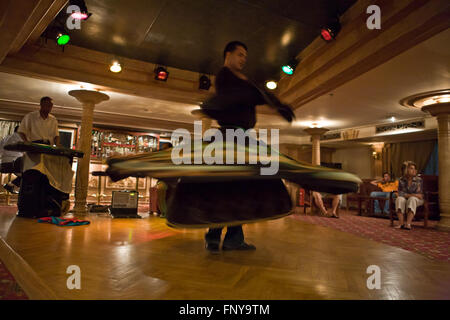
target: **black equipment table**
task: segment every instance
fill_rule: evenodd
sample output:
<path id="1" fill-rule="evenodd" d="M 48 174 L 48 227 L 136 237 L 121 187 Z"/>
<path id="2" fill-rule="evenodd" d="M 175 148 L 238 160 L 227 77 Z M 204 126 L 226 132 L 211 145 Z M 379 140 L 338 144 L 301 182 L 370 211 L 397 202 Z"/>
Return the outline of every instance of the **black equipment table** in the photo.
<path id="1" fill-rule="evenodd" d="M 66 169 L 71 166 L 74 157 L 81 158 L 85 155 L 82 151 L 61 147 L 56 147 L 44 144 L 29 142 L 19 142 L 3 147 L 7 150 L 13 151 L 26 152 L 25 158 L 30 159 L 24 161 L 24 165 L 18 201 L 18 216 L 29 218 L 37 218 L 49 216 L 60 216 L 69 207 L 69 194 L 57 189 L 51 185 L 46 174 L 38 170 L 34 169 L 34 165 L 31 165 L 36 161 L 42 161 L 41 154 L 68 158 Z"/>
<path id="2" fill-rule="evenodd" d="M 79 158 L 83 158 L 84 153 L 78 150 L 73 150 L 68 148 L 60 147 L 56 147 L 44 144 L 35 143 L 29 142 L 18 142 L 13 144 L 4 146 L 4 149 L 11 151 L 27 152 L 32 153 L 42 153 L 51 155 L 64 156 L 69 158 L 73 158 L 75 157 Z"/>

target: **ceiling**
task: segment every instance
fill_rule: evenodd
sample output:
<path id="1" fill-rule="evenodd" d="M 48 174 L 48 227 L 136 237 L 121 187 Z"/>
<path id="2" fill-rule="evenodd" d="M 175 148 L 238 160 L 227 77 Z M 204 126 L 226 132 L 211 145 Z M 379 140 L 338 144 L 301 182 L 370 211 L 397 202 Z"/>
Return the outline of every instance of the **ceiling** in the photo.
<path id="1" fill-rule="evenodd" d="M 82 110 L 81 104 L 73 97 L 68 94 L 69 91 L 82 88 L 90 90 L 97 90 L 96 86 L 86 83 L 64 83 L 27 77 L 13 74 L 0 73 L 0 102 L 7 101 L 22 102 L 26 104 L 36 104 L 37 109 L 39 105 L 39 101 L 42 96 L 49 96 L 53 98 L 55 106 L 65 108 Z M 104 113 L 125 115 L 164 120 L 175 120 L 179 122 L 183 122 L 192 123 L 195 118 L 191 115 L 191 111 L 198 108 L 198 106 L 134 96 L 109 91 L 105 92 L 110 98 L 109 100 L 96 105 L 95 111 L 100 111 Z"/>
<path id="2" fill-rule="evenodd" d="M 86 0 L 89 10 L 93 12 L 92 17 L 82 25 L 82 29 L 72 34 L 74 44 L 101 51 L 110 51 L 116 54 L 153 62 L 153 58 L 162 52 L 162 48 L 169 48 L 170 54 L 163 55 L 169 66 L 201 72 L 200 62 L 207 56 L 215 57 L 209 68 L 220 68 L 223 45 L 228 37 L 245 41 L 250 47 L 250 71 L 252 66 L 265 72 L 270 69 L 270 63 L 283 56 L 296 55 L 308 44 L 304 37 L 311 25 L 327 18 L 331 11 L 324 10 L 326 1 L 281 1 L 277 2 L 261 1 L 217 0 L 213 1 L 199 0 L 191 4 L 182 0 L 136 1 L 106 1 Z M 422 111 L 401 106 L 399 101 L 408 96 L 422 92 L 450 88 L 450 28 L 424 41 L 328 93 L 305 104 L 295 110 L 297 120 L 289 125 L 282 118 L 263 111 L 267 106 L 258 106 L 258 128 L 280 128 L 280 137 L 293 143 L 303 143 L 308 138 L 304 130 L 315 121 L 332 131 L 353 128 L 372 127 L 389 121 L 388 117 L 395 116 L 398 121 L 430 117 Z M 190 112 L 199 107 L 195 105 L 159 100 L 129 94 L 114 92 L 89 84 L 66 80 L 52 80 L 48 77 L 31 77 L 7 73 L 0 73 L 0 110 L 22 104 L 30 108 L 37 107 L 40 98 L 45 95 L 53 97 L 56 106 L 68 110 L 82 110 L 79 102 L 67 94 L 70 90 L 83 88 L 103 90 L 111 99 L 96 106 L 97 117 L 107 114 L 129 116 L 129 126 L 137 126 L 136 119 L 154 119 L 171 122 L 175 125 L 190 124 L 196 119 Z M 207 31 L 213 33 L 208 42 L 200 36 Z M 209 7 L 198 12 L 189 11 L 207 3 Z M 361 143 L 375 142 L 389 139 L 374 137 Z M 267 60 L 262 68 L 252 62 L 256 60 Z M 421 133 L 416 133 L 410 138 L 421 139 Z M 435 131 L 430 131 L 426 137 L 435 137 Z M 191 33 L 195 43 L 186 40 Z M 249 23 L 241 23 L 245 14 Z M 170 26 L 169 21 L 179 21 L 176 25 Z M 248 38 L 235 38 L 243 33 Z M 292 49 L 293 44 L 299 45 L 298 49 Z M 264 21 L 271 21 L 272 28 Z M 311 39 L 316 38 L 317 34 L 311 34 Z M 285 34 L 292 34 L 290 40 Z M 125 21 L 135 21 L 127 25 Z M 153 128 L 143 124 L 148 129 Z"/>
<path id="3" fill-rule="evenodd" d="M 389 122 L 388 116 L 395 116 L 398 121 L 428 116 L 423 111 L 403 106 L 399 103 L 401 99 L 417 93 L 450 88 L 450 29 L 447 29 L 410 49 L 381 65 L 348 82 L 329 93 L 307 103 L 296 110 L 297 120 L 287 132 L 298 135 L 307 135 L 301 131 L 313 122 L 320 122 L 323 127 L 334 130 L 379 124 Z"/>
<path id="4" fill-rule="evenodd" d="M 398 102 L 403 98 L 419 92 L 450 88 L 450 46 L 450 31 L 449 29 L 434 36 L 383 64 L 332 91 L 332 95 L 324 95 L 295 110 L 297 120 L 291 124 L 286 123 L 281 117 L 258 113 L 258 127 L 279 128 L 282 136 L 294 138 L 307 135 L 303 130 L 313 122 L 322 122 L 323 126 L 331 130 L 338 130 L 387 123 L 389 115 L 394 115 L 399 121 L 428 116 L 421 111 L 404 107 Z M 2 101 L 14 101 L 38 104 L 39 98 L 45 95 L 52 96 L 57 106 L 81 109 L 80 102 L 68 95 L 68 91 L 82 87 L 95 90 L 95 86 L 79 82 L 65 83 L 38 79 L 0 72 L 0 106 Z M 197 119 L 190 113 L 199 106 L 152 99 L 113 92 L 105 92 L 111 99 L 96 106 L 96 111 L 180 122 L 191 123 Z M 259 110 L 267 107 L 259 106 Z"/>
<path id="5" fill-rule="evenodd" d="M 234 40 L 243 41 L 249 48 L 249 57 L 246 72 L 251 79 L 259 84 L 271 79 L 279 80 L 280 76 L 280 67 L 294 57 L 317 37 L 321 27 L 337 14 L 343 14 L 356 0 L 317 0 L 313 1 L 305 0 L 194 0 L 85 0 L 88 10 L 94 14 L 81 25 L 81 30 L 70 30 L 71 44 L 82 47 L 125 57 L 201 73 L 216 74 L 223 63 L 223 51 L 226 44 Z M 66 9 L 62 9 L 56 20 L 65 22 L 67 18 Z"/>

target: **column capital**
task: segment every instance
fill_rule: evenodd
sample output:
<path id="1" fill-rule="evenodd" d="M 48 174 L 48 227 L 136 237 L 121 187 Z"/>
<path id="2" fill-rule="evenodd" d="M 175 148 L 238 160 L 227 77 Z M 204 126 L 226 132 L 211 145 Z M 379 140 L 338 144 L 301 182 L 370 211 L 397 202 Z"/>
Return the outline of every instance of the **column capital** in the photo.
<path id="1" fill-rule="evenodd" d="M 382 150 L 384 146 L 384 142 L 380 142 L 378 143 L 372 143 L 371 146 L 372 149 L 377 152 L 382 152 Z"/>
<path id="2" fill-rule="evenodd" d="M 84 105 L 88 104 L 92 104 L 95 105 L 101 102 L 109 100 L 109 96 L 103 93 L 97 91 L 87 90 L 72 90 L 67 93 L 75 98 Z"/>
<path id="3" fill-rule="evenodd" d="M 450 103 L 448 102 L 444 103 L 439 103 L 425 106 L 420 109 L 424 112 L 427 112 L 431 114 L 433 116 L 437 116 L 441 114 L 450 114 Z"/>
<path id="4" fill-rule="evenodd" d="M 308 128 L 304 129 L 304 131 L 312 136 L 317 135 L 322 135 L 327 132 L 329 131 L 329 129 L 323 128 Z"/>

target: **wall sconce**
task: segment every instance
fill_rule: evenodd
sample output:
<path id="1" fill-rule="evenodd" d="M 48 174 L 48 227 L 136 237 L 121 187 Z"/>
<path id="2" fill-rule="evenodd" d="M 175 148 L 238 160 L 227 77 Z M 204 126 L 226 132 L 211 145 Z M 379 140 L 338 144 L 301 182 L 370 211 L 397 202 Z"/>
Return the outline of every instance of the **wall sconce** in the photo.
<path id="1" fill-rule="evenodd" d="M 379 152 L 373 151 L 372 154 L 372 158 L 373 156 L 374 160 L 381 160 L 381 153 Z"/>

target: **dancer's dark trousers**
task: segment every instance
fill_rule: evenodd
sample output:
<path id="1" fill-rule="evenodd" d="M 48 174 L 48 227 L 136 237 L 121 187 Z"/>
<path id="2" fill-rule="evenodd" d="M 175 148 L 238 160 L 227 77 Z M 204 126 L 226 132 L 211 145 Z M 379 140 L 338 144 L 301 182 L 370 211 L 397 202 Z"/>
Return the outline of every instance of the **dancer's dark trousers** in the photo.
<path id="1" fill-rule="evenodd" d="M 244 236 L 242 226 L 238 225 L 239 226 L 228 227 L 223 243 L 226 246 L 236 246 L 242 244 L 244 241 Z M 222 229 L 224 228 L 210 228 L 206 234 L 205 237 L 206 242 L 212 244 L 220 244 Z"/>

